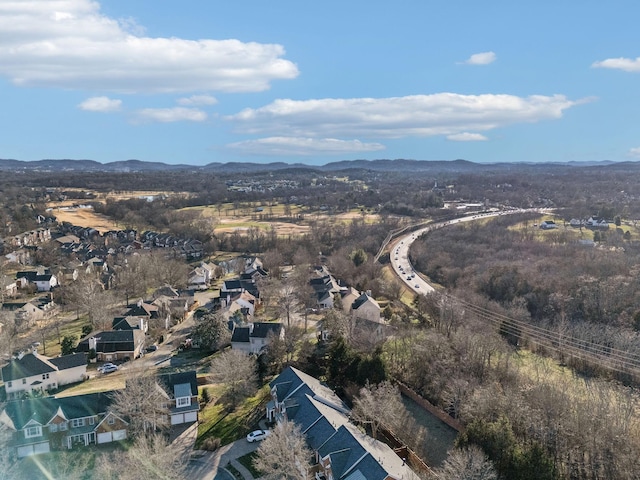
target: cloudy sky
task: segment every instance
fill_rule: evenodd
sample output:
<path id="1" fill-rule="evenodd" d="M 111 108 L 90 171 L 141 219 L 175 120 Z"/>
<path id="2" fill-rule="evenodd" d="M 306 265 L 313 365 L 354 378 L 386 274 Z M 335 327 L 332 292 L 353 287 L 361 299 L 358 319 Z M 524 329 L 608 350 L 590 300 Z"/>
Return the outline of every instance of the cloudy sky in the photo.
<path id="1" fill-rule="evenodd" d="M 237 161 L 321 164 L 343 159 L 405 158 L 427 160 L 465 159 L 477 162 L 615 160 L 640 160 L 640 1 L 474 0 L 327 0 L 320 2 L 246 0 L 228 1 L 196 0 L 0 0 L 0 158 L 31 160 L 50 158 L 92 159 L 102 162 L 130 159 L 195 164 Z"/>

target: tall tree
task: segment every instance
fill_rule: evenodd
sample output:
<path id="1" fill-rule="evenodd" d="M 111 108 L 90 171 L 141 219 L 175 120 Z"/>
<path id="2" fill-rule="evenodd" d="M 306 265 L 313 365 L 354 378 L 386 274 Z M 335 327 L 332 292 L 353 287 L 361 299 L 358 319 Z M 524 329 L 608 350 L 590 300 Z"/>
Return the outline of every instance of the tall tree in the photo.
<path id="1" fill-rule="evenodd" d="M 286 420 L 278 424 L 271 432 L 271 435 L 264 440 L 258 449 L 253 464 L 256 469 L 260 471 L 265 479 L 270 480 L 306 480 L 308 476 L 308 470 L 312 452 L 307 446 L 306 441 L 298 426 Z"/>
<path id="2" fill-rule="evenodd" d="M 359 395 L 354 401 L 354 407 L 352 411 L 352 418 L 361 423 L 370 425 L 372 432 L 372 436 L 376 438 L 379 427 L 383 425 L 391 430 L 395 430 L 402 425 L 404 419 L 407 415 L 407 411 L 402 402 L 399 389 L 387 380 L 376 385 L 372 385 L 368 383 L 360 390 Z M 396 430 L 395 433 L 401 433 Z"/>
<path id="3" fill-rule="evenodd" d="M 215 383 L 219 383 L 224 385 L 225 395 L 232 410 L 245 398 L 253 393 L 257 386 L 257 366 L 255 358 L 243 352 L 236 350 L 227 350 L 214 358 L 211 363 L 210 374 L 211 381 Z"/>
<path id="4" fill-rule="evenodd" d="M 199 343 L 200 347 L 211 351 L 215 351 L 229 343 L 231 337 L 227 322 L 221 313 L 214 313 L 210 312 L 196 319 L 196 324 L 192 333 L 193 338 Z"/>
<path id="5" fill-rule="evenodd" d="M 165 430 L 170 426 L 168 422 L 169 411 L 166 405 L 169 399 L 168 395 L 158 383 L 155 376 L 146 374 L 141 371 L 134 371 L 127 377 L 125 388 L 113 391 L 111 395 L 112 399 L 111 410 L 115 413 L 129 422 L 129 429 L 133 437 L 145 436 L 154 432 Z"/>

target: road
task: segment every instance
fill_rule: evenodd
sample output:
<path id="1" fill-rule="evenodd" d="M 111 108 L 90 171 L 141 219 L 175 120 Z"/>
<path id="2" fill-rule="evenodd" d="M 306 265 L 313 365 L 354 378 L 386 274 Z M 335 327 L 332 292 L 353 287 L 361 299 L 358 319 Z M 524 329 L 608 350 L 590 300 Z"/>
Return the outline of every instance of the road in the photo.
<path id="1" fill-rule="evenodd" d="M 457 223 L 473 221 L 482 218 L 514 213 L 521 213 L 526 210 L 512 210 L 471 215 L 454 219 L 446 222 L 433 223 L 428 226 L 402 236 L 395 240 L 390 251 L 390 261 L 394 272 L 404 283 L 409 289 L 419 294 L 427 294 L 435 290 L 433 286 L 427 281 L 426 277 L 421 276 L 414 268 L 409 259 L 408 254 L 411 244 L 423 234 L 433 230 Z"/>

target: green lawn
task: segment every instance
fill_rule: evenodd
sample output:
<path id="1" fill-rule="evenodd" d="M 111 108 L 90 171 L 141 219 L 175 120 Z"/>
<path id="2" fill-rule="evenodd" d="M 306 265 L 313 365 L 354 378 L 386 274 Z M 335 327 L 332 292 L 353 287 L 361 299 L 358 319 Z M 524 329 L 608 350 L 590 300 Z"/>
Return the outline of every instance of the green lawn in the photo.
<path id="1" fill-rule="evenodd" d="M 254 478 L 259 478 L 262 473 L 255 469 L 253 465 L 253 461 L 256 457 L 256 453 L 255 451 L 238 458 L 238 462 L 250 471 Z"/>
<path id="2" fill-rule="evenodd" d="M 222 404 L 212 402 L 203 408 L 200 413 L 200 423 L 198 427 L 198 436 L 196 442 L 196 448 L 200 447 L 206 438 L 219 438 L 222 445 L 228 444 L 245 436 L 254 427 L 265 412 L 265 407 L 269 397 L 269 388 L 266 384 L 254 396 L 247 399 L 232 412 L 228 412 Z M 222 391 L 213 386 L 207 386 L 212 398 L 217 398 Z"/>

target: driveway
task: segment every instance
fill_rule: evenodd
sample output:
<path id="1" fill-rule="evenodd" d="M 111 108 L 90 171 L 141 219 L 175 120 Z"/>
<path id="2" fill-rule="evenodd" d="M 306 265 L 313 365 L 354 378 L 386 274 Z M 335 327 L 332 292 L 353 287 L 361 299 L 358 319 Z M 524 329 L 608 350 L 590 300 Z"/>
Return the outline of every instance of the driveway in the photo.
<path id="1" fill-rule="evenodd" d="M 254 477 L 236 460 L 239 458 L 256 450 L 259 446 L 259 442 L 248 443 L 245 439 L 241 439 L 229 444 L 221 447 L 214 452 L 198 450 L 194 451 L 188 465 L 187 472 L 187 478 L 194 478 L 206 480 L 226 480 L 231 478 L 224 472 L 224 467 L 230 463 L 239 471 L 244 475 L 245 479 L 251 479 Z"/>

